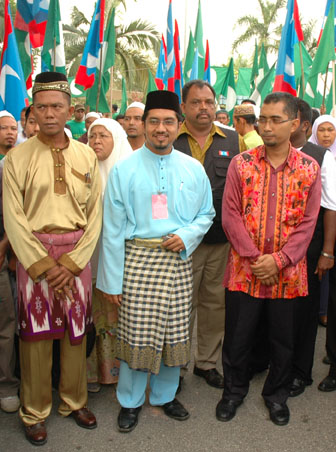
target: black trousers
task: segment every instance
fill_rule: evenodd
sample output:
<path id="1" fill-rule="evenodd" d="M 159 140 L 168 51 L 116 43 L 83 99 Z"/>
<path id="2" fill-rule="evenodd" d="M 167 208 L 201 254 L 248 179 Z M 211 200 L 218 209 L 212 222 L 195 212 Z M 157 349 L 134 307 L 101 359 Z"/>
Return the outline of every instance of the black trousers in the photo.
<path id="1" fill-rule="evenodd" d="M 336 379 L 336 269 L 335 265 L 329 272 L 329 288 L 328 311 L 327 333 L 326 336 L 326 348 L 327 354 L 330 359 L 331 363 L 331 370 L 330 374 Z"/>
<path id="2" fill-rule="evenodd" d="M 314 274 L 320 254 L 320 243 L 315 244 L 312 242 L 308 250 L 307 257 L 308 296 L 296 299 L 294 306 L 295 312 L 295 321 L 294 326 L 295 330 L 294 341 L 294 352 L 293 361 L 292 378 L 298 378 L 304 380 L 307 385 L 313 383 L 312 375 L 312 371 L 316 338 L 317 333 L 320 304 L 320 282 L 317 275 Z"/>
<path id="3" fill-rule="evenodd" d="M 265 401 L 285 403 L 288 397 L 288 384 L 290 383 L 293 352 L 294 328 L 294 303 L 297 299 L 258 299 L 242 292 L 230 291 L 226 289 L 226 304 L 225 333 L 222 353 L 224 377 L 224 385 L 223 398 L 239 401 L 245 397 L 249 388 L 249 366 L 259 320 L 264 308 L 266 309 L 268 339 L 270 348 L 270 365 L 268 375 L 265 381 L 262 394 Z"/>

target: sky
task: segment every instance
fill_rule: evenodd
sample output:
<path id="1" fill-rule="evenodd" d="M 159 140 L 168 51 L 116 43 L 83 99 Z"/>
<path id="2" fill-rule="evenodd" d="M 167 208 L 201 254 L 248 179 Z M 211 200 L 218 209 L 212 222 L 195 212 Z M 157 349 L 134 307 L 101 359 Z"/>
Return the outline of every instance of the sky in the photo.
<path id="1" fill-rule="evenodd" d="M 238 18 L 244 15 L 259 15 L 258 0 L 201 0 L 203 27 L 203 38 L 209 40 L 211 65 L 224 65 L 232 55 L 231 47 L 235 38 L 245 31 L 234 26 Z M 138 19 L 146 20 L 154 24 L 160 33 L 166 34 L 168 5 L 168 0 L 127 0 L 127 10 L 122 19 L 126 22 Z M 172 0 L 173 16 L 178 22 L 180 32 L 181 52 L 184 56 L 185 33 L 189 37 L 189 28 L 194 32 L 198 7 L 198 0 Z M 312 19 L 316 19 L 316 33 L 318 37 L 321 26 L 327 0 L 297 0 L 301 19 L 305 23 Z M 62 19 L 64 23 L 70 23 L 70 14 L 73 6 L 77 6 L 88 18 L 93 16 L 95 0 L 87 0 L 81 4 L 76 0 L 60 0 Z M 248 58 L 252 58 L 254 50 L 254 41 L 237 49 L 240 53 Z M 285 23 L 285 9 L 279 19 L 279 23 Z M 122 17 L 118 17 L 115 22 L 120 21 Z"/>

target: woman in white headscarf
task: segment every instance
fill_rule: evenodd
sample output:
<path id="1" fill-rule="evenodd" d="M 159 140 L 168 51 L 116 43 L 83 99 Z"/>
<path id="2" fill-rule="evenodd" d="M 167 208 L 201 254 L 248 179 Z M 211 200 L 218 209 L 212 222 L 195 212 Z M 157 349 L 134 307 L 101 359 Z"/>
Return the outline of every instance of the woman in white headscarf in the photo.
<path id="1" fill-rule="evenodd" d="M 119 363 L 115 355 L 115 346 L 117 322 L 117 309 L 105 300 L 102 295 L 95 287 L 95 281 L 97 273 L 98 254 L 99 244 L 98 244 L 91 260 L 93 283 L 93 301 L 92 305 L 93 313 L 93 318 L 96 330 L 96 339 L 95 346 L 90 356 L 87 361 L 88 389 L 91 393 L 100 391 L 100 384 L 110 384 L 118 382 L 119 367 Z M 104 192 L 110 171 L 117 161 L 132 154 L 132 149 L 127 139 L 126 133 L 118 122 L 112 119 L 106 118 L 101 118 L 94 121 L 90 126 L 88 130 L 88 144 L 95 152 L 97 156 L 102 183 L 102 194 Z"/>
<path id="2" fill-rule="evenodd" d="M 312 128 L 312 134 L 308 141 L 329 149 L 336 159 L 336 120 L 333 116 L 329 115 L 320 115 L 315 121 Z"/>

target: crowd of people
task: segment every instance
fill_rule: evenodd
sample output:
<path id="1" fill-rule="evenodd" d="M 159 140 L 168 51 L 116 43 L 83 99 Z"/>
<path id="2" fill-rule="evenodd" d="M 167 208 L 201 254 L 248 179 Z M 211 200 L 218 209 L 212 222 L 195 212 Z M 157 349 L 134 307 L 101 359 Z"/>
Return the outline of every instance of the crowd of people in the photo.
<path id="1" fill-rule="evenodd" d="M 24 111 L 18 123 L 8 111 L 0 111 L 0 278 L 1 290 L 0 317 L 0 408 L 6 412 L 18 411 L 29 443 L 42 446 L 47 440 L 46 420 L 52 409 L 52 386 L 59 392 L 59 414 L 72 417 L 81 428 L 96 429 L 98 420 L 88 407 L 88 392 L 99 392 L 101 385 L 115 384 L 120 409 L 117 421 L 119 432 L 129 433 L 137 426 L 149 379 L 149 404 L 161 407 L 166 416 L 183 422 L 189 418 L 189 410 L 175 397 L 183 388 L 191 356 L 191 334 L 197 329 L 193 373 L 211 386 L 223 390 L 214 413 L 219 421 L 227 422 L 233 419 L 248 393 L 250 381 L 257 372 L 268 370 L 262 393 L 272 423 L 282 426 L 290 421 L 287 398 L 298 396 L 311 384 L 317 328 L 321 313 L 326 317 L 326 359 L 331 370 L 318 387 L 322 391 L 336 391 L 336 301 L 334 255 L 336 232 L 336 120 L 330 115 L 320 115 L 313 124 L 313 111 L 306 102 L 289 94 L 277 92 L 267 95 L 260 109 L 248 98 L 234 108 L 232 128 L 228 112 L 217 108 L 215 90 L 206 82 L 196 79 L 184 85 L 181 105 L 177 95 L 168 91 L 151 91 L 144 102 L 131 102 L 123 117 L 107 118 L 96 112 L 86 112 L 83 104 L 72 106 L 69 84 L 64 74 L 51 72 L 38 74 L 33 85 L 33 104 Z M 223 374 L 216 367 L 222 357 Z"/>

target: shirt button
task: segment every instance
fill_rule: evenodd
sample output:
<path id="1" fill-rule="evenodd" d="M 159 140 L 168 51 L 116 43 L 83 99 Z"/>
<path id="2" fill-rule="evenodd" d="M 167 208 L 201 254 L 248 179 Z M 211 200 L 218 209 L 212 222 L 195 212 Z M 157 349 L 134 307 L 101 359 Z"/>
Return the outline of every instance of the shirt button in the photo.
<path id="1" fill-rule="evenodd" d="M 275 193 L 272 193 L 272 197 L 276 196 L 275 195 Z"/>
<path id="2" fill-rule="evenodd" d="M 270 238 L 269 239 L 268 237 L 267 242 L 270 242 Z"/>
<path id="3" fill-rule="evenodd" d="M 273 216 L 268 217 L 272 220 L 273 218 Z"/>

